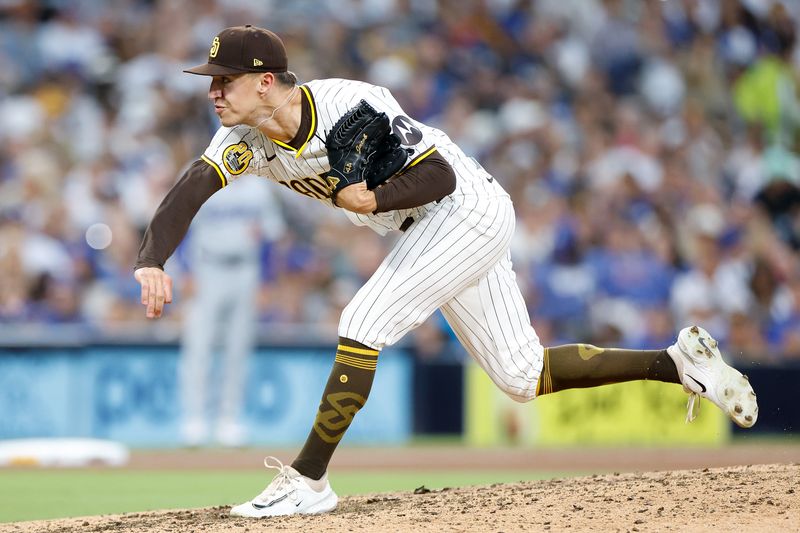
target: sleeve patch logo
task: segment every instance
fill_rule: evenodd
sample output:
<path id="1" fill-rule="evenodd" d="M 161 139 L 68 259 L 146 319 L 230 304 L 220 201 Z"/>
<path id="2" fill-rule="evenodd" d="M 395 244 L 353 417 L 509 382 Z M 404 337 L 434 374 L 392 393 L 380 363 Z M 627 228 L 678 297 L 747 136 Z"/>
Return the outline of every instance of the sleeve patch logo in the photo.
<path id="1" fill-rule="evenodd" d="M 422 140 L 423 134 L 417 127 L 412 124 L 409 118 L 401 115 L 397 115 L 392 122 L 392 132 L 400 138 L 402 145 L 411 146 L 418 144 Z"/>
<path id="2" fill-rule="evenodd" d="M 253 157 L 253 153 L 245 142 L 240 142 L 240 143 L 226 147 L 223 153 L 222 159 L 225 167 L 228 172 L 233 175 L 237 175 L 243 173 L 248 167 Z"/>

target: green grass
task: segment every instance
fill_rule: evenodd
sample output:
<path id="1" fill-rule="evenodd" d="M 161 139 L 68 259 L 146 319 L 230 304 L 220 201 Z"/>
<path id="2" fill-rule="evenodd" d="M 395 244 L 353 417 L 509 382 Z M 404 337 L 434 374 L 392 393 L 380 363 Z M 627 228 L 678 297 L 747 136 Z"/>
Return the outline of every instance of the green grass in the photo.
<path id="1" fill-rule="evenodd" d="M 265 472 L 173 471 L 77 470 L 12 470 L 0 472 L 0 522 L 5 522 L 106 514 L 113 514 L 175 508 L 187 508 L 234 504 L 250 499 L 266 486 L 271 477 Z M 390 471 L 349 472 L 334 473 L 330 479 L 339 496 L 390 491 L 411 491 L 422 484 L 431 489 L 559 477 L 564 474 L 535 471 L 431 471 L 409 470 L 404 472 Z"/>

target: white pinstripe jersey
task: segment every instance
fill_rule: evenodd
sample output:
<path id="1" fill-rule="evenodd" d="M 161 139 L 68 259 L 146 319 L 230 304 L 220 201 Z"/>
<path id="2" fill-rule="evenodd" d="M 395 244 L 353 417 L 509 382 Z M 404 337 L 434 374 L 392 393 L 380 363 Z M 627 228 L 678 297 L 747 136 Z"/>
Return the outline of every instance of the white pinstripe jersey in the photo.
<path id="1" fill-rule="evenodd" d="M 412 166 L 436 149 L 452 166 L 457 176 L 457 188 L 451 196 L 486 198 L 507 195 L 497 182 L 472 158 L 468 157 L 443 132 L 408 117 L 387 89 L 358 81 L 339 79 L 313 80 L 299 87 L 303 97 L 308 99 L 312 112 L 311 130 L 308 138 L 298 151 L 282 142 L 271 139 L 255 128 L 243 125 L 220 128 L 201 158 L 214 167 L 225 185 L 246 172 L 266 177 L 294 191 L 333 207 L 325 175 L 330 169 L 324 142 L 326 135 L 341 116 L 364 99 L 377 110 L 387 114 L 393 130 L 401 139 L 404 147 L 414 149 L 405 166 Z M 382 235 L 399 228 L 408 216 L 420 219 L 434 204 L 430 203 L 420 207 L 366 215 L 344 211 L 356 225 L 366 225 Z"/>

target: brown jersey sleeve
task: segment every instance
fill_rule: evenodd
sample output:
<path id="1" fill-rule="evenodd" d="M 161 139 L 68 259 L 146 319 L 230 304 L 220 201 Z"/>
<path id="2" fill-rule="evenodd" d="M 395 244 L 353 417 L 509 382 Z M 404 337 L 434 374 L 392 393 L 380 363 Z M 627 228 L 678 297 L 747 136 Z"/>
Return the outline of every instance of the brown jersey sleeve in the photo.
<path id="1" fill-rule="evenodd" d="M 386 212 L 393 210 L 417 207 L 442 198 L 452 193 L 456 187 L 456 176 L 453 169 L 443 156 L 435 150 L 425 157 L 415 162 L 405 171 L 374 190 L 376 196 L 377 208 L 374 213 Z"/>
<path id="2" fill-rule="evenodd" d="M 177 247 L 185 235 L 193 218 L 204 202 L 223 186 L 216 171 L 205 161 L 197 160 L 186 171 L 161 202 L 146 231 L 133 270 L 144 267 L 155 267 L 163 269 L 165 263 Z"/>

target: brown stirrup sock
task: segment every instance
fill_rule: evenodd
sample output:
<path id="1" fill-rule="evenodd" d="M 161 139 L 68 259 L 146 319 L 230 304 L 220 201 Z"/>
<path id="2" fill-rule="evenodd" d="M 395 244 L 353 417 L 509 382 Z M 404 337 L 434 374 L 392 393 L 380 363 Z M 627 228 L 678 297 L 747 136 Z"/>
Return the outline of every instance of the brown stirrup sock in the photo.
<path id="1" fill-rule="evenodd" d="M 333 368 L 322 397 L 313 427 L 301 451 L 291 466 L 302 475 L 317 480 L 323 476 L 330 460 L 339 442 L 352 422 L 355 415 L 365 404 L 373 382 L 379 351 L 352 340 L 340 337 Z"/>
<path id="2" fill-rule="evenodd" d="M 549 348 L 545 348 L 543 369 L 537 387 L 537 396 L 573 388 L 584 388 L 636 380 L 653 380 L 671 383 L 681 383 L 676 366 L 665 350 L 632 350 L 612 348 L 606 349 L 587 344 L 571 344 Z"/>

